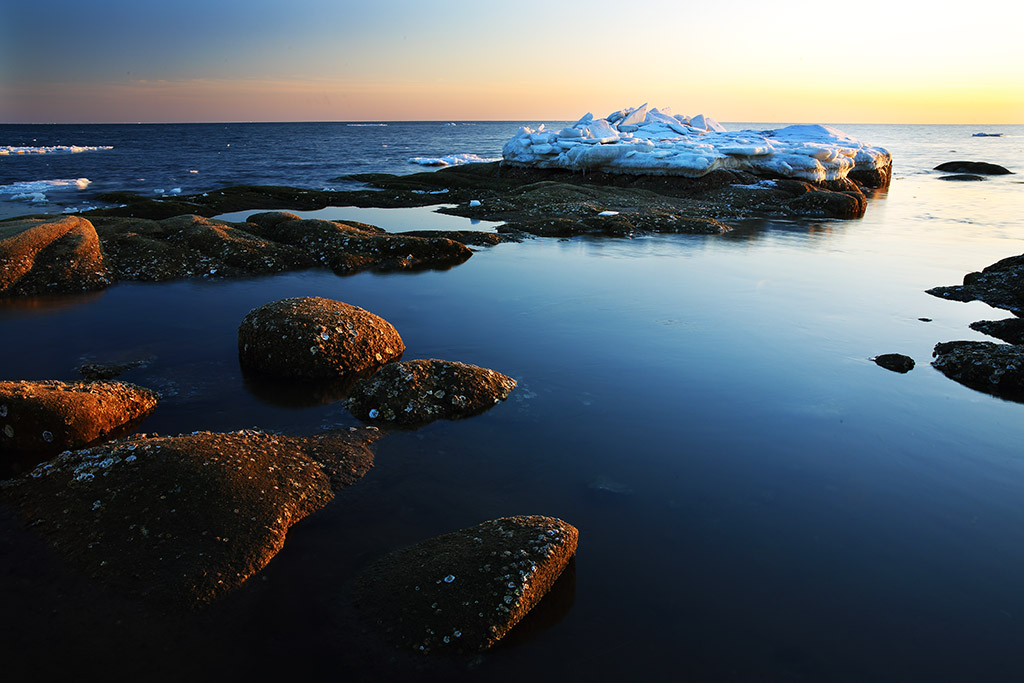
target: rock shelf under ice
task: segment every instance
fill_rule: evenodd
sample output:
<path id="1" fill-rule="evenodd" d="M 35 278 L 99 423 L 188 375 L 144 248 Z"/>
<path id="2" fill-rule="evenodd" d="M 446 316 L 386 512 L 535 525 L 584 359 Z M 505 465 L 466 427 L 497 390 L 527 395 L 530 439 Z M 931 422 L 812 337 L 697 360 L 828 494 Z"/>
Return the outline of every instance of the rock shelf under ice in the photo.
<path id="1" fill-rule="evenodd" d="M 867 145 L 830 126 L 818 125 L 792 125 L 778 129 L 729 131 L 709 117 L 672 115 L 669 109 L 649 108 L 645 106 L 620 110 L 603 119 L 596 119 L 589 113 L 571 126 L 555 131 L 524 127 L 503 146 L 503 160 L 508 164 L 532 167 L 645 175 L 668 175 L 698 177 L 719 169 L 741 170 L 774 177 L 795 178 L 812 182 L 821 182 L 846 178 L 853 170 L 874 172 L 892 165 L 888 150 Z"/>

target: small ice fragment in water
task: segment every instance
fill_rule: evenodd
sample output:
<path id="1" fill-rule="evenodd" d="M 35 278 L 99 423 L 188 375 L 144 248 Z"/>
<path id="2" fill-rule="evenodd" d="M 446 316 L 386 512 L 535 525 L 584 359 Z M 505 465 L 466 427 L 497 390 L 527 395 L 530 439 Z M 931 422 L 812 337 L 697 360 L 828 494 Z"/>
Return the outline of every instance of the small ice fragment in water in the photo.
<path id="1" fill-rule="evenodd" d="M 474 200 L 469 201 L 469 206 L 472 207 L 477 207 L 481 206 L 481 202 L 478 200 Z"/>
<path id="2" fill-rule="evenodd" d="M 614 216 L 619 214 L 619 212 L 617 211 L 605 210 L 607 211 L 602 211 L 597 215 L 600 216 Z"/>

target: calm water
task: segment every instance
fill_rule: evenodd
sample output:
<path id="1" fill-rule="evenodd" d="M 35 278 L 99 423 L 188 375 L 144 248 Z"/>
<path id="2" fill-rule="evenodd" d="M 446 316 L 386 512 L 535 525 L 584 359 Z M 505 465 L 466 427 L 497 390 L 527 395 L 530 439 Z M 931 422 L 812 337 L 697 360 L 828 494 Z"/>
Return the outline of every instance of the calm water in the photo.
<path id="1" fill-rule="evenodd" d="M 153 358 L 122 378 L 164 391 L 166 398 L 141 429 L 163 433 L 253 427 L 301 434 L 355 423 L 340 404 L 294 407 L 245 385 L 236 361 L 236 325 L 250 308 L 286 296 L 321 295 L 365 307 L 393 322 L 407 344 L 406 359 L 436 357 L 490 366 L 520 380 L 510 399 L 482 416 L 390 436 L 378 443 L 375 469 L 328 507 L 294 528 L 278 558 L 237 594 L 192 619 L 166 617 L 110 596 L 62 569 L 26 535 L 4 562 L 3 660 L 55 675 L 100 670 L 111 676 L 165 680 L 190 674 L 233 679 L 267 672 L 365 679 L 595 680 L 792 681 L 1020 681 L 1024 673 L 1024 406 L 982 395 L 946 379 L 927 364 L 936 341 L 984 338 L 966 327 L 973 320 L 1008 317 L 982 304 L 944 302 L 923 292 L 1024 249 L 1020 174 L 977 183 L 943 183 L 928 169 L 948 159 L 985 160 L 1024 171 L 1024 127 L 850 126 L 838 127 L 895 155 L 895 180 L 856 222 L 748 221 L 734 235 L 565 240 L 539 239 L 485 249 L 452 271 L 347 277 L 312 272 L 243 281 L 121 285 L 88 298 L 0 309 L 0 377 L 73 379 L 81 359 Z M 0 158 L 0 185 L 35 179 L 88 177 L 94 182 L 72 203 L 99 189 L 183 188 L 185 192 L 245 181 L 328 187 L 340 173 L 362 170 L 412 171 L 407 157 L 470 153 L 492 158 L 520 123 L 444 127 L 433 123 L 351 128 L 342 124 L 175 126 L 0 127 L 0 143 L 35 144 L 113 145 L 115 149 L 56 157 Z M 352 577 L 386 551 L 497 516 L 540 513 L 563 518 L 581 529 L 574 582 L 560 586 L 559 602 L 507 647 L 473 660 L 432 663 L 397 656 L 364 633 L 347 602 Z M 886 372 L 867 359 L 885 352 L 906 353 L 919 364 L 907 376 Z M 1004 138 L 972 138 L 977 131 L 1004 132 Z M 55 660 L 55 640 L 70 656 Z"/>

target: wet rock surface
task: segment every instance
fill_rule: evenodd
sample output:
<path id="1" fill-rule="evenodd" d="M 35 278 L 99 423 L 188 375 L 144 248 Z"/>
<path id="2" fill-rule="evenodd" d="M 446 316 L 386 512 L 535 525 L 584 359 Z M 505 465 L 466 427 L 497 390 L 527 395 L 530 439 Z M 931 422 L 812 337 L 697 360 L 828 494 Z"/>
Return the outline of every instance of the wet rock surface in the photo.
<path id="1" fill-rule="evenodd" d="M 934 349 L 932 365 L 948 377 L 964 385 L 983 392 L 1017 401 L 1024 401 L 1024 346 L 980 341 L 952 341 L 937 344 Z"/>
<path id="2" fill-rule="evenodd" d="M 1018 316 L 1024 316 L 1024 254 L 1003 259 L 985 268 L 980 272 L 969 273 L 964 278 L 962 285 L 938 287 L 927 290 L 928 293 L 941 298 L 964 302 L 979 300 L 989 305 L 1009 311 Z"/>
<path id="3" fill-rule="evenodd" d="M 870 359 L 881 367 L 891 371 L 903 374 L 908 372 L 915 367 L 915 361 L 910 357 L 905 355 L 893 353 L 883 354 Z"/>
<path id="4" fill-rule="evenodd" d="M 384 426 L 416 427 L 440 419 L 459 419 L 484 412 L 507 397 L 517 383 L 514 379 L 492 370 L 462 363 L 433 359 L 389 363 L 369 378 L 361 380 L 352 388 L 347 404 L 351 413 L 363 421 Z"/>
<path id="5" fill-rule="evenodd" d="M 425 653 L 487 650 L 498 642 L 543 598 L 576 552 L 578 529 L 560 520 L 540 515 L 502 518 L 434 538 L 390 554 L 363 572 L 357 587 L 357 606 L 363 617 L 398 647 Z"/>
<path id="6" fill-rule="evenodd" d="M 154 410 L 158 401 L 157 393 L 133 384 L 117 382 L 64 382 L 51 380 L 47 381 L 0 381 L 0 451 L 28 452 L 46 454 L 81 447 L 131 427 Z"/>
<path id="7" fill-rule="evenodd" d="M 228 593 L 261 569 L 282 547 L 288 528 L 331 500 L 334 492 L 360 479 L 373 465 L 370 444 L 380 436 L 376 429 L 354 429 L 348 432 L 326 433 L 310 437 L 287 437 L 252 431 L 223 434 L 205 432 L 173 437 L 140 436 L 84 450 L 68 452 L 35 468 L 29 475 L 0 483 L 0 494 L 24 523 L 46 540 L 70 564 L 119 594 L 179 607 L 198 607 Z"/>
<path id="8" fill-rule="evenodd" d="M 1012 174 L 1013 172 L 1002 166 L 986 162 L 964 161 L 952 161 L 940 164 L 934 168 L 934 170 L 956 174 L 987 175 L 997 175 Z"/>
<path id="9" fill-rule="evenodd" d="M 385 320 L 365 310 L 345 303 L 319 297 L 297 297 L 269 303 L 252 310 L 245 317 L 238 329 L 238 349 L 240 362 L 245 369 L 265 375 L 289 379 L 341 379 L 369 372 L 401 356 L 405 348 L 401 338 L 393 326 Z"/>
<path id="10" fill-rule="evenodd" d="M 0 222 L 0 296 L 21 296 L 45 294 L 57 294 L 102 289 L 112 283 L 112 277 L 107 268 L 96 231 L 89 221 L 75 215 L 51 219 L 32 219 Z"/>

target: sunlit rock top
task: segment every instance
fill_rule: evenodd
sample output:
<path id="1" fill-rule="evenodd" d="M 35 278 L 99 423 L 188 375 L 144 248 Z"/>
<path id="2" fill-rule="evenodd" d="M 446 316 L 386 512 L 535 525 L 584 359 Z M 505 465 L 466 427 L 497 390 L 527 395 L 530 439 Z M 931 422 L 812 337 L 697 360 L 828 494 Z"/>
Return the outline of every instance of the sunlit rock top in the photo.
<path id="1" fill-rule="evenodd" d="M 649 108 L 645 105 L 618 111 L 601 120 L 588 113 L 571 126 L 557 131 L 524 127 L 502 147 L 504 162 L 514 165 L 648 175 L 672 175 L 698 177 L 718 169 L 737 169 L 770 176 L 795 178 L 815 182 L 844 178 L 853 170 L 873 171 L 891 165 L 891 157 L 885 149 L 869 146 L 830 126 L 818 125 L 794 125 L 774 130 L 728 131 L 711 117 L 672 115 L 670 109 Z"/>

